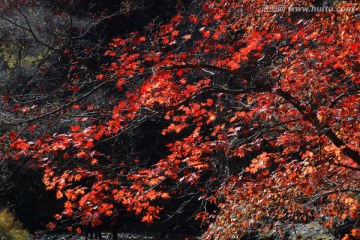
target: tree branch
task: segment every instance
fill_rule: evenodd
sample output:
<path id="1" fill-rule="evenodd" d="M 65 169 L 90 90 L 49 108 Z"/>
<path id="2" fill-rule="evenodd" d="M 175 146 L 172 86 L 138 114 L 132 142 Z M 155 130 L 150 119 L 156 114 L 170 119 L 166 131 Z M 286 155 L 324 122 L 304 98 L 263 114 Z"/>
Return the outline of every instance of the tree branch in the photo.
<path id="1" fill-rule="evenodd" d="M 11 1 L 7 0 L 7 2 L 15 8 L 24 19 L 26 23 L 27 27 L 22 26 L 18 24 L 14 21 L 3 16 L 0 16 L 0 18 L 1 18 L 22 29 L 27 31 L 32 35 L 33 39 L 41 45 L 48 48 L 52 50 L 57 50 L 56 48 L 46 43 L 45 43 L 39 39 L 33 30 L 33 29 L 27 17 L 21 10 L 18 6 Z"/>
<path id="2" fill-rule="evenodd" d="M 360 153 L 354 150 L 347 146 L 345 142 L 338 137 L 333 131 L 330 126 L 322 124 L 317 117 L 314 111 L 310 108 L 301 104 L 301 101 L 292 96 L 291 94 L 280 89 L 272 89 L 268 87 L 258 87 L 246 89 L 235 90 L 223 88 L 215 87 L 209 87 L 200 90 L 190 97 L 184 100 L 173 107 L 169 110 L 176 109 L 180 106 L 185 104 L 189 102 L 194 98 L 202 94 L 207 93 L 222 93 L 226 94 L 237 95 L 246 93 L 263 92 L 273 92 L 277 95 L 281 97 L 285 100 L 290 103 L 303 115 L 303 119 L 315 126 L 318 131 L 322 134 L 328 137 L 333 143 L 337 147 L 341 149 L 343 154 L 349 157 L 356 163 L 360 166 Z M 165 70 L 174 70 L 190 68 L 201 68 L 220 72 L 241 77 L 248 79 L 247 75 L 239 71 L 216 66 L 207 64 L 188 64 L 187 64 L 171 66 L 172 67 L 166 67 Z"/>
<path id="3" fill-rule="evenodd" d="M 275 93 L 280 96 L 284 99 L 289 102 L 303 115 L 304 119 L 305 120 L 309 122 L 316 127 L 316 128 L 319 132 L 320 133 L 326 136 L 332 141 L 334 145 L 342 150 L 342 153 L 349 157 L 356 163 L 360 166 L 360 156 L 359 152 L 356 151 L 347 146 L 344 141 L 339 138 L 334 132 L 331 128 L 330 126 L 321 124 L 321 123 L 312 109 L 306 107 L 301 105 L 300 101 L 296 99 L 290 94 L 280 89 L 279 89 L 275 91 Z"/>
<path id="4" fill-rule="evenodd" d="M 31 123 L 40 119 L 45 118 L 52 115 L 57 113 L 65 109 L 82 100 L 86 98 L 96 91 L 106 83 L 107 82 L 102 82 L 102 83 L 98 85 L 90 91 L 82 96 L 62 106 L 61 107 L 49 112 L 34 118 L 22 121 L 11 123 L 1 123 L 4 125 L 15 125 L 26 124 Z"/>
<path id="5" fill-rule="evenodd" d="M 197 68 L 211 70 L 220 72 L 225 73 L 231 75 L 233 75 L 244 78 L 244 79 L 248 80 L 250 79 L 249 75 L 243 73 L 243 72 L 220 67 L 213 65 L 200 63 L 198 64 L 185 63 L 187 64 L 180 65 L 176 65 L 168 67 L 165 67 L 164 70 L 171 70 L 188 69 L 186 68 L 195 69 L 199 69 Z"/>
<path id="6" fill-rule="evenodd" d="M 360 94 L 360 89 L 354 92 L 343 93 L 338 96 L 334 99 L 332 100 L 329 106 L 331 108 L 333 108 L 338 102 L 345 97 L 349 96 L 354 95 Z"/>

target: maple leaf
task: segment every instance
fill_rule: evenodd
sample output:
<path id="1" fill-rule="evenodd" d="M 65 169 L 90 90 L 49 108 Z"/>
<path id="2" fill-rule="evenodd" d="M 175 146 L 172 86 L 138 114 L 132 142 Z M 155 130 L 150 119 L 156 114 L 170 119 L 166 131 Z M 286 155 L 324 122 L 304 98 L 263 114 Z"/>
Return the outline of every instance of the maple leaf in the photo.
<path id="1" fill-rule="evenodd" d="M 189 16 L 189 18 L 193 23 L 197 23 L 198 19 L 195 15 L 194 16 L 193 14 Z"/>
<path id="2" fill-rule="evenodd" d="M 57 199 L 61 199 L 63 196 L 63 195 L 62 191 L 57 191 L 56 196 Z"/>
<path id="3" fill-rule="evenodd" d="M 153 223 L 153 216 L 149 214 L 148 214 L 144 216 L 143 216 L 141 221 L 144 222 L 149 223 Z"/>
<path id="4" fill-rule="evenodd" d="M 100 80 L 104 80 L 105 76 L 104 74 L 98 74 L 96 77 L 96 79 L 102 81 Z"/>
<path id="5" fill-rule="evenodd" d="M 256 173 L 261 169 L 268 167 L 270 164 L 269 159 L 270 161 L 270 159 L 267 153 L 261 153 L 257 158 L 253 159 L 249 167 L 248 167 L 244 170 L 254 174 L 255 173 Z"/>
<path id="6" fill-rule="evenodd" d="M 194 92 L 198 90 L 198 86 L 194 85 L 187 85 L 186 88 L 189 92 Z"/>
<path id="7" fill-rule="evenodd" d="M 29 128 L 30 131 L 34 131 L 35 130 L 37 126 L 35 125 L 30 125 Z"/>
<path id="8" fill-rule="evenodd" d="M 56 224 L 53 222 L 51 222 L 47 224 L 47 227 L 50 229 L 55 229 L 56 228 Z"/>
<path id="9" fill-rule="evenodd" d="M 212 106 L 213 104 L 213 100 L 211 99 L 207 99 L 206 105 L 208 106 Z"/>
<path id="10" fill-rule="evenodd" d="M 10 147 L 17 148 L 15 149 L 27 150 L 30 146 L 30 144 L 26 142 L 22 139 L 18 139 L 14 141 L 10 144 Z"/>
<path id="11" fill-rule="evenodd" d="M 167 193 L 162 193 L 161 196 L 161 198 L 166 199 L 170 199 L 171 198 L 169 194 Z"/>
<path id="12" fill-rule="evenodd" d="M 146 192 L 146 197 L 151 200 L 154 200 L 158 197 L 156 192 L 154 190 L 150 190 L 147 194 Z"/>
<path id="13" fill-rule="evenodd" d="M 123 88 L 124 83 L 125 85 L 126 79 L 121 79 L 117 81 L 116 84 L 117 88 L 120 90 L 124 89 Z"/>
<path id="14" fill-rule="evenodd" d="M 82 232 L 81 228 L 79 227 L 77 227 L 75 231 L 78 232 L 76 233 L 80 235 Z"/>
<path id="15" fill-rule="evenodd" d="M 78 125 L 76 126 L 71 126 L 71 131 L 78 131 L 82 128 Z"/>
<path id="16" fill-rule="evenodd" d="M 228 64 L 228 65 L 232 71 L 233 70 L 238 69 L 240 67 L 239 64 L 234 61 L 230 61 Z"/>

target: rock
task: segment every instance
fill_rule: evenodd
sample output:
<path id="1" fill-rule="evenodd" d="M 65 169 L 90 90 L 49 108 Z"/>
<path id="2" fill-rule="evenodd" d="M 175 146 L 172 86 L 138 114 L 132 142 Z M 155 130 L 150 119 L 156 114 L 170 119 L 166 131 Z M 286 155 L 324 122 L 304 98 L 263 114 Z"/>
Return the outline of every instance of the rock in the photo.
<path id="1" fill-rule="evenodd" d="M 326 229 L 319 223 L 319 222 L 315 221 L 310 223 L 302 224 L 294 224 L 293 227 L 289 227 L 287 231 L 287 233 L 285 239 L 294 240 L 336 240 L 336 238 Z"/>

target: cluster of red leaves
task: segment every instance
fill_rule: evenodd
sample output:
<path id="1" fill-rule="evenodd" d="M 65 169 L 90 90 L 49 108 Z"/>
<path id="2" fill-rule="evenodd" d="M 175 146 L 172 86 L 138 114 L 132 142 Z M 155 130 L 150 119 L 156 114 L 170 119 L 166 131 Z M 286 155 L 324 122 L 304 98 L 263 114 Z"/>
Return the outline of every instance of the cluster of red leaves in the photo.
<path id="1" fill-rule="evenodd" d="M 261 11 L 268 1 L 236 1 L 220 0 L 202 2 L 198 15 L 180 13 L 149 36 L 131 35 L 127 39 L 117 38 L 111 43 L 105 55 L 115 60 L 97 77 L 97 81 L 114 84 L 124 96 L 113 109 L 111 118 L 106 122 L 82 128 L 76 124 L 67 134 L 48 135 L 34 142 L 18 139 L 11 144 L 12 148 L 38 159 L 45 169 L 44 182 L 48 189 L 56 189 L 58 198 L 67 198 L 62 215 L 73 216 L 80 213 L 84 222 L 111 214 L 113 203 L 119 203 L 143 216 L 143 221 L 152 223 L 162 208 L 151 203 L 159 199 L 168 199 L 173 192 L 168 192 L 164 182 L 195 187 L 203 194 L 201 198 L 216 204 L 218 196 L 226 196 L 226 202 L 219 204 L 221 211 L 204 238 L 236 238 L 253 228 L 273 229 L 285 221 L 306 221 L 310 219 L 325 219 L 325 225 L 331 227 L 333 223 L 348 220 L 355 221 L 359 216 L 360 121 L 359 116 L 360 104 L 359 85 L 360 67 L 359 40 L 360 24 L 355 15 L 340 12 L 297 14 L 289 12 L 267 13 Z M 97 167 L 97 159 L 103 155 L 94 149 L 94 143 L 113 136 L 119 136 L 142 119 L 162 115 L 170 124 L 161 132 L 165 135 L 183 133 L 183 137 L 168 145 L 170 154 L 149 168 L 139 168 L 125 176 L 120 172 L 111 176 L 104 175 L 104 166 Z M 249 156 L 254 156 L 242 173 L 230 174 L 226 165 L 230 159 L 236 159 L 240 166 Z M 54 160 L 75 158 L 79 167 L 63 171 L 57 170 Z M 217 172 L 206 182 L 206 188 L 200 178 L 210 172 Z M 83 186 L 84 179 L 92 179 L 92 185 Z M 271 1 L 289 7 L 289 1 Z M 311 1 L 303 1 L 302 4 L 311 5 Z"/>

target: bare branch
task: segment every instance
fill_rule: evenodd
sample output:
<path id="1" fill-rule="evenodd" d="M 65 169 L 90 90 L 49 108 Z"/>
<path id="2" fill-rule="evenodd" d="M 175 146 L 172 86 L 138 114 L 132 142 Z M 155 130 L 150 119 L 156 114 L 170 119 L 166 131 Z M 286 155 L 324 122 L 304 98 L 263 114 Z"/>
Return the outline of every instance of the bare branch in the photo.
<path id="1" fill-rule="evenodd" d="M 9 123 L 1 123 L 4 125 L 17 125 L 31 123 L 38 120 L 48 117 L 57 113 L 65 109 L 70 107 L 76 103 L 88 97 L 95 92 L 104 85 L 105 85 L 106 82 L 103 82 L 97 86 L 87 93 L 80 97 L 62 106 L 61 107 L 49 112 L 34 118 L 27 120 L 17 122 Z"/>

